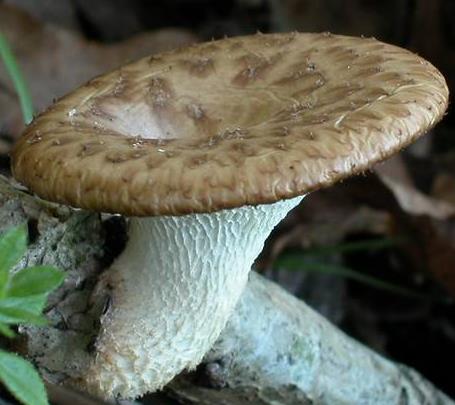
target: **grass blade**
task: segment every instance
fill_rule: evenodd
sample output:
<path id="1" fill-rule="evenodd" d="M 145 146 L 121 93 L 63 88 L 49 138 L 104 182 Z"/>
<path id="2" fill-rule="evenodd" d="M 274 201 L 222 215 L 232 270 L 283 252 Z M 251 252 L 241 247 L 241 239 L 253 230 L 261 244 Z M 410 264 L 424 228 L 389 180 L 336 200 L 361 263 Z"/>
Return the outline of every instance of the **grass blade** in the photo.
<path id="1" fill-rule="evenodd" d="M 352 242 L 342 243 L 337 245 L 327 246 L 322 246 L 313 248 L 305 249 L 305 256 L 327 256 L 333 254 L 345 253 L 361 251 L 375 251 L 395 247 L 400 244 L 406 243 L 408 241 L 406 239 L 401 237 L 400 238 L 385 238 L 368 240 Z"/>
<path id="2" fill-rule="evenodd" d="M 22 73 L 5 36 L 0 31 L 0 59 L 2 59 L 18 96 L 25 124 L 28 124 L 33 120 L 33 107 L 31 97 L 29 91 Z"/>
<path id="3" fill-rule="evenodd" d="M 418 293 L 409 289 L 384 281 L 375 277 L 370 276 L 340 265 L 309 261 L 304 254 L 290 254 L 283 256 L 277 260 L 275 266 L 289 270 L 295 270 L 320 273 L 343 277 L 357 281 L 375 288 L 385 290 L 397 294 L 409 297 L 429 300 L 430 299 L 427 295 Z"/>

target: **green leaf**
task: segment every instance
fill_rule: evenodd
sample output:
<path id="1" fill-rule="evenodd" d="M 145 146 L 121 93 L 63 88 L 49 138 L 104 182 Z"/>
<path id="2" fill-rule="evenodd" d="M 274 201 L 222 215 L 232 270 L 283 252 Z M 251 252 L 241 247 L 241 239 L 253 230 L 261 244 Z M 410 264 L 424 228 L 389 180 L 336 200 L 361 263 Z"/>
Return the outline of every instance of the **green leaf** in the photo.
<path id="1" fill-rule="evenodd" d="M 2 59 L 18 96 L 25 124 L 29 124 L 33 118 L 33 107 L 30 94 L 23 76 L 15 58 L 12 52 L 5 36 L 0 31 L 0 59 Z"/>
<path id="2" fill-rule="evenodd" d="M 64 279 L 64 273 L 61 271 L 49 266 L 36 266 L 28 268 L 19 271 L 13 275 L 10 281 L 7 295 L 11 297 L 21 297 L 35 295 L 48 294 L 62 283 Z"/>
<path id="3" fill-rule="evenodd" d="M 49 405 L 45 388 L 40 376 L 31 363 L 20 357 L 14 354 L 5 352 L 0 350 L 0 379 L 5 386 L 17 400 L 26 405 Z"/>
<path id="4" fill-rule="evenodd" d="M 0 239 L 0 298 L 4 298 L 8 286 L 11 268 L 17 264 L 24 255 L 26 251 L 27 233 L 24 226 L 18 226 L 5 233 Z"/>
<path id="5" fill-rule="evenodd" d="M 11 328 L 3 323 L 0 322 L 0 333 L 9 338 L 14 338 L 15 336 L 15 334 Z"/>
<path id="6" fill-rule="evenodd" d="M 8 324 L 31 323 L 39 325 L 43 325 L 46 324 L 46 319 L 40 315 L 46 303 L 47 295 L 43 294 L 39 295 L 24 297 L 11 297 L 0 300 L 0 322 Z"/>
<path id="7" fill-rule="evenodd" d="M 47 324 L 47 320 L 42 316 L 36 315 L 27 311 L 19 309 L 11 308 L 0 308 L 0 322 L 11 324 L 32 324 L 40 326 L 43 326 Z"/>
<path id="8" fill-rule="evenodd" d="M 47 294 L 37 294 L 39 295 L 34 295 L 22 297 L 8 297 L 0 300 L 0 308 L 15 308 L 22 309 L 31 313 L 38 315 L 42 312 L 46 303 L 47 298 Z"/>

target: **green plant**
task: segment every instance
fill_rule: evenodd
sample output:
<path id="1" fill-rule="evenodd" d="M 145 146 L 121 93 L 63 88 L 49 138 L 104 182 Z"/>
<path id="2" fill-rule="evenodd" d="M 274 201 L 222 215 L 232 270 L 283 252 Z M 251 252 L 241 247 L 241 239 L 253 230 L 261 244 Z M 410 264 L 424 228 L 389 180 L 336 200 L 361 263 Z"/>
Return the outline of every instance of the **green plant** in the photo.
<path id="1" fill-rule="evenodd" d="M 27 124 L 31 122 L 33 118 L 33 108 L 30 94 L 20 69 L 5 37 L 0 31 L 0 59 L 2 59 L 16 91 L 21 106 L 24 122 Z"/>
<path id="2" fill-rule="evenodd" d="M 27 234 L 25 226 L 19 226 L 8 231 L 0 239 L 0 333 L 9 338 L 13 338 L 15 334 L 11 327 L 20 324 L 46 325 L 46 320 L 42 315 L 49 293 L 63 283 L 64 273 L 50 266 L 35 266 L 13 271 L 27 250 Z M 27 405 L 42 405 L 49 404 L 43 382 L 33 365 L 26 360 L 15 354 L 0 350 L 0 380 L 18 401 Z"/>

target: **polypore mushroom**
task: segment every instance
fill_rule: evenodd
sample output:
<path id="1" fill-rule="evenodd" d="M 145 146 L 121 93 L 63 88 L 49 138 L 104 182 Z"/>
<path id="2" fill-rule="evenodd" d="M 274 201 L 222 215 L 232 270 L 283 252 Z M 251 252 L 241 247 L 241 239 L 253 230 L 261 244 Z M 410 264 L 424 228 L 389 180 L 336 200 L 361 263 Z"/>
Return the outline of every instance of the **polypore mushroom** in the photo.
<path id="1" fill-rule="evenodd" d="M 111 309 L 103 316 L 92 363 L 83 376 L 83 384 L 88 390 L 104 396 L 135 397 L 163 386 L 183 369 L 196 366 L 222 330 L 244 287 L 251 266 L 272 228 L 309 192 L 366 169 L 404 147 L 433 126 L 446 109 L 448 92 L 444 79 L 432 65 L 408 51 L 375 40 L 323 34 L 290 34 L 246 36 L 206 43 L 147 58 L 97 78 L 57 102 L 30 125 L 12 153 L 14 176 L 42 198 L 94 211 L 119 213 L 130 217 L 128 246 L 102 278 L 112 293 Z"/>

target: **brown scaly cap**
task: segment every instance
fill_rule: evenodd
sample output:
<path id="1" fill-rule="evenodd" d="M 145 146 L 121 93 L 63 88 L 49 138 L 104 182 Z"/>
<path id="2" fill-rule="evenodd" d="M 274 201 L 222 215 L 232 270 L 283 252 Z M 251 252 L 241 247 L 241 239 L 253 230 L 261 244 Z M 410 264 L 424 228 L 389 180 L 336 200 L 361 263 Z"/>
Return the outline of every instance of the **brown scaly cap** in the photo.
<path id="1" fill-rule="evenodd" d="M 432 65 L 411 52 L 370 39 L 321 34 L 292 33 L 248 36 L 201 44 L 144 59 L 97 78 L 58 101 L 30 125 L 12 153 L 14 176 L 43 198 L 91 210 L 121 213 L 132 216 L 169 215 L 214 211 L 227 208 L 273 202 L 309 192 L 361 171 L 395 153 L 431 128 L 443 116 L 448 100 L 448 90 L 443 77 Z"/>

